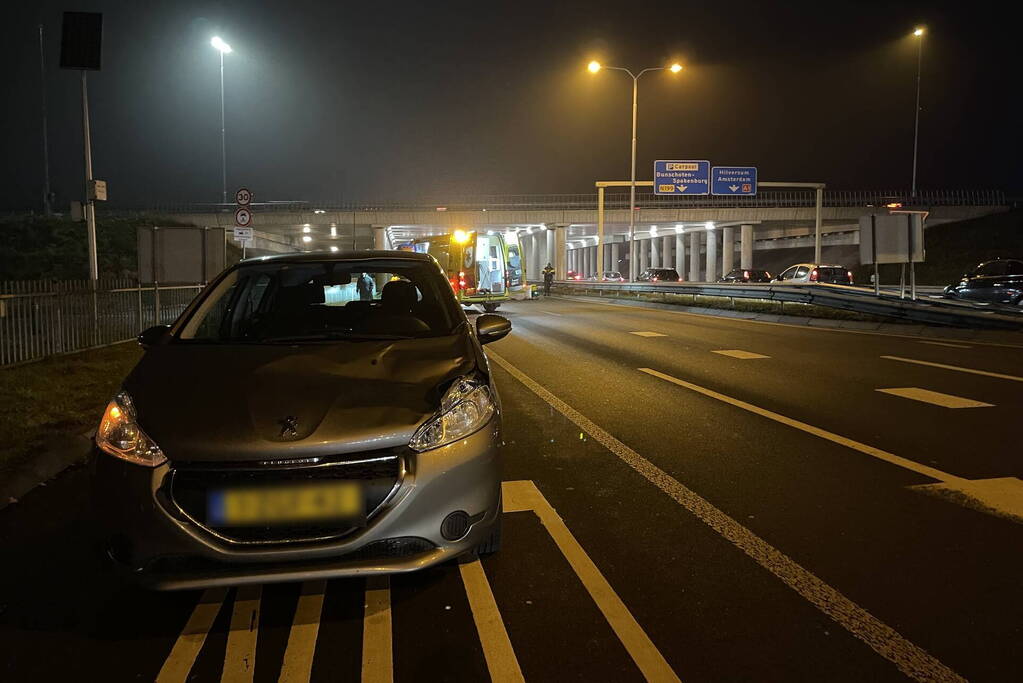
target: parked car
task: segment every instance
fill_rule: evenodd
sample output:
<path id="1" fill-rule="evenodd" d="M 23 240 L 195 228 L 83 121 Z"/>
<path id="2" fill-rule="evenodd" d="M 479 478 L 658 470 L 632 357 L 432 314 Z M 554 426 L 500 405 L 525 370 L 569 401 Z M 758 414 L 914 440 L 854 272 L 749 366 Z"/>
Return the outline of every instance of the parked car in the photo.
<path id="1" fill-rule="evenodd" d="M 637 281 L 650 282 L 681 282 L 683 278 L 680 278 L 678 273 L 675 269 L 663 268 L 648 268 L 637 276 Z"/>
<path id="2" fill-rule="evenodd" d="M 768 283 L 772 281 L 772 276 L 767 270 L 745 269 L 740 268 L 731 271 L 718 281 L 722 283 Z"/>
<path id="3" fill-rule="evenodd" d="M 801 263 L 789 267 L 776 277 L 773 281 L 793 284 L 814 283 L 825 283 L 847 285 L 852 285 L 854 281 L 852 272 L 843 266 L 831 264 L 825 265 Z"/>
<path id="4" fill-rule="evenodd" d="M 1023 259 L 1003 259 L 999 258 L 979 264 L 975 269 L 964 274 L 958 283 L 947 286 L 944 292 L 946 297 L 982 302 L 1016 305 L 1023 305 Z"/>
<path id="5" fill-rule="evenodd" d="M 603 271 L 599 278 L 596 276 L 591 276 L 589 280 L 596 280 L 608 282 L 623 282 L 626 280 L 619 271 Z"/>
<path id="6" fill-rule="evenodd" d="M 467 553 L 490 553 L 500 546 L 501 512 L 501 407 L 482 345 L 506 336 L 512 326 L 501 316 L 483 314 L 471 325 L 432 256 L 413 252 L 366 251 L 331 254 L 290 254 L 240 262 L 217 277 L 172 325 L 149 328 L 138 337 L 146 352 L 107 406 L 95 436 L 93 478 L 100 539 L 109 559 L 128 576 L 154 588 L 177 589 L 409 571 L 434 565 Z"/>

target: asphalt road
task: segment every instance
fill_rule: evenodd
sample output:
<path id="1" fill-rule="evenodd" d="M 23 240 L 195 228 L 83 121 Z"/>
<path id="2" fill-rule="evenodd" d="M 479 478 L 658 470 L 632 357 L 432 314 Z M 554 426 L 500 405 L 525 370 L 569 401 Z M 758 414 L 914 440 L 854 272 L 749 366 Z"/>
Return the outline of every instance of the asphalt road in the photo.
<path id="1" fill-rule="evenodd" d="M 147 593 L 113 581 L 88 550 L 85 471 L 73 468 L 0 513 L 0 680 L 352 680 L 664 680 L 709 681 L 1020 680 L 1023 669 L 1023 525 L 1013 515 L 1023 500 L 1016 486 L 1023 477 L 1018 422 L 1023 406 L 1023 349 L 976 343 L 926 340 L 732 320 L 660 310 L 553 299 L 506 305 L 514 333 L 489 347 L 506 417 L 504 550 L 478 563 L 455 564 L 382 582 L 350 580 L 266 586 L 254 591 Z"/>

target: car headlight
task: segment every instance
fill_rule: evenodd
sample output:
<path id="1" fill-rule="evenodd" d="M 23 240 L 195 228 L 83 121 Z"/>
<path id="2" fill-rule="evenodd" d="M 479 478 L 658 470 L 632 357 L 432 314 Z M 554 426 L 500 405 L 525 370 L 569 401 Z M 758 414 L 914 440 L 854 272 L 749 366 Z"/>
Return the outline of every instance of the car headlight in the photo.
<path id="1" fill-rule="evenodd" d="M 489 387 L 475 379 L 464 377 L 455 381 L 442 398 L 440 413 L 429 420 L 420 427 L 413 436 L 409 444 L 412 449 L 420 452 L 440 447 L 456 441 L 477 431 L 489 422 L 496 409 Z"/>
<path id="2" fill-rule="evenodd" d="M 155 467 L 167 461 L 161 449 L 145 433 L 137 423 L 135 410 L 130 395 L 122 390 L 108 404 L 96 433 L 95 440 L 97 446 L 106 453 L 139 465 Z"/>

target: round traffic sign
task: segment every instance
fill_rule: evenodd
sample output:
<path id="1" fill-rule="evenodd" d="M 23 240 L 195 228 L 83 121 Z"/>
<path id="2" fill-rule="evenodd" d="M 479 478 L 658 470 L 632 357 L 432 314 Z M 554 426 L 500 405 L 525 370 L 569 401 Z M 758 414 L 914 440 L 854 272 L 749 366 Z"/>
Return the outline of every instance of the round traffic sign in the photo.
<path id="1" fill-rule="evenodd" d="M 245 207 L 241 207 L 236 210 L 234 214 L 236 225 L 240 227 L 248 227 L 252 221 L 252 215 L 250 210 Z"/>
<path id="2" fill-rule="evenodd" d="M 241 206 L 247 206 L 250 204 L 252 197 L 252 193 L 248 189 L 243 187 L 237 190 L 235 196 L 237 204 Z"/>

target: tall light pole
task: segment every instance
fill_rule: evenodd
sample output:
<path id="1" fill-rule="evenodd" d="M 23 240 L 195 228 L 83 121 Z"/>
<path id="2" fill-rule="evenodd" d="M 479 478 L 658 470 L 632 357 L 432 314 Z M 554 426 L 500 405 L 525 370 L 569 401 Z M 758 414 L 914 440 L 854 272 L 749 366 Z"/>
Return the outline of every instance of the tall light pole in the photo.
<path id="1" fill-rule="evenodd" d="M 913 34 L 917 39 L 918 52 L 916 84 L 916 95 L 915 116 L 914 137 L 913 160 L 912 181 L 911 196 L 915 198 L 916 194 L 917 159 L 920 103 L 922 52 L 923 38 L 925 31 L 924 27 L 919 27 L 914 30 Z"/>
<path id="2" fill-rule="evenodd" d="M 633 80 L 632 113 L 631 161 L 630 194 L 629 241 L 629 281 L 634 281 L 636 277 L 636 254 L 634 237 L 635 229 L 635 199 L 637 132 L 638 90 L 638 79 L 647 72 L 666 70 L 676 73 L 681 72 L 682 66 L 676 62 L 669 67 L 652 67 L 644 69 L 635 74 L 627 68 L 601 65 L 597 60 L 589 62 L 588 70 L 594 74 L 603 69 L 621 71 L 629 75 Z M 603 262 L 598 267 L 598 272 L 603 269 Z"/>
<path id="3" fill-rule="evenodd" d="M 214 36 L 211 40 L 211 45 L 219 51 L 220 55 L 220 83 L 221 105 L 221 126 L 222 148 L 222 203 L 227 204 L 226 177 L 226 142 L 225 109 L 224 84 L 224 55 L 232 52 L 232 48 L 218 36 Z"/>

